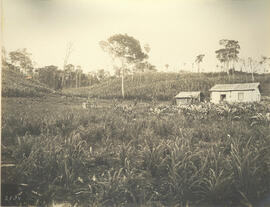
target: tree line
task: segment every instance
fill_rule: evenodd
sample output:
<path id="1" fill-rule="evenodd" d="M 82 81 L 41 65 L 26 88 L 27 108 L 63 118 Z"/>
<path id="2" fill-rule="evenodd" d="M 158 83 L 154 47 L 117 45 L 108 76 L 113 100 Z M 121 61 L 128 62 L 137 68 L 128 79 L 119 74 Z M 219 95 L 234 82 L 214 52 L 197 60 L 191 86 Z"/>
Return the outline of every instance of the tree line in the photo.
<path id="1" fill-rule="evenodd" d="M 111 78 L 118 77 L 122 79 L 122 96 L 125 97 L 124 86 L 124 77 L 127 75 L 141 74 L 147 72 L 157 72 L 157 68 L 148 61 L 151 49 L 148 44 L 141 46 L 140 42 L 133 37 L 126 34 L 114 34 L 106 40 L 98 42 L 103 51 L 109 54 L 113 62 L 114 75 L 113 76 L 107 71 L 103 69 L 100 69 L 93 72 L 85 73 L 79 64 L 76 66 L 68 62 L 70 56 L 73 50 L 72 43 L 68 45 L 64 59 L 63 69 L 53 65 L 50 65 L 39 68 L 35 68 L 35 63 L 31 58 L 31 54 L 25 49 L 19 49 L 15 51 L 12 51 L 7 54 L 4 48 L 2 48 L 2 66 L 19 71 L 26 75 L 37 79 L 41 82 L 56 90 L 66 88 L 75 88 L 92 85 Z M 221 48 L 215 51 L 216 57 L 221 64 L 216 66 L 219 72 L 227 72 L 228 75 L 233 74 L 236 70 L 236 62 L 240 68 L 240 72 L 247 72 L 252 74 L 252 79 L 254 82 L 254 73 L 258 72 L 259 66 L 264 66 L 264 72 L 267 72 L 269 65 L 270 57 L 262 56 L 261 59 L 257 60 L 250 57 L 246 60 L 239 58 L 240 48 L 239 42 L 235 40 L 223 39 L 219 41 Z M 201 64 L 205 58 L 205 54 L 199 54 L 192 65 L 196 64 L 198 73 L 202 72 Z M 168 69 L 169 63 L 164 66 Z"/>
<path id="2" fill-rule="evenodd" d="M 110 73 L 103 69 L 98 69 L 98 70 L 86 73 L 83 70 L 79 65 L 75 66 L 75 65 L 69 63 L 64 65 L 64 69 L 61 69 L 54 65 L 50 65 L 38 68 L 34 66 L 37 64 L 31 59 L 31 53 L 28 52 L 27 49 L 19 49 L 15 51 L 12 51 L 7 54 L 4 48 L 2 48 L 2 65 L 4 69 L 8 69 L 16 71 L 24 74 L 27 79 L 36 79 L 43 83 L 47 85 L 51 88 L 57 90 L 67 88 L 76 88 L 80 87 L 89 86 L 99 83 L 104 80 L 110 78 Z"/>
<path id="3" fill-rule="evenodd" d="M 2 47 L 2 63 L 3 67 L 17 71 L 25 74 L 26 78 L 34 78 L 56 90 L 67 88 L 75 88 L 93 85 L 112 78 L 123 77 L 124 73 L 128 75 L 136 73 L 151 72 L 157 71 L 154 65 L 144 60 L 148 58 L 147 54 L 150 50 L 149 44 L 144 46 L 145 53 L 141 51 L 141 47 L 139 41 L 132 37 L 125 35 L 116 35 L 110 38 L 110 40 L 113 44 L 114 50 L 118 47 L 116 43 L 126 41 L 124 44 L 127 44 L 122 52 L 119 46 L 118 54 L 115 53 L 113 59 L 123 56 L 124 59 L 121 59 L 122 64 L 118 65 L 114 63 L 114 75 L 112 75 L 107 71 L 103 69 L 99 69 L 91 72 L 85 73 L 79 64 L 76 66 L 67 62 L 72 52 L 72 44 L 68 45 L 64 59 L 63 69 L 54 65 L 50 65 L 38 68 L 35 67 L 36 63 L 31 58 L 31 54 L 25 49 L 20 49 L 7 53 L 4 47 Z M 100 46 L 105 50 L 105 42 L 100 42 Z M 122 70 L 124 66 L 126 70 Z M 113 49 L 108 47 L 107 49 Z"/>
<path id="4" fill-rule="evenodd" d="M 216 65 L 217 71 L 223 72 L 225 71 L 229 76 L 229 74 L 233 74 L 236 70 L 236 63 L 238 63 L 238 67 L 240 71 L 240 72 L 244 72 L 251 73 L 252 75 L 252 79 L 254 82 L 254 73 L 260 72 L 259 71 L 259 69 L 262 68 L 261 72 L 265 72 L 263 73 L 269 72 L 268 70 L 270 61 L 270 57 L 262 56 L 258 59 L 257 59 L 250 57 L 246 58 L 248 59 L 239 58 L 240 49 L 240 45 L 238 41 L 235 40 L 223 39 L 219 41 L 219 46 L 220 44 L 221 48 L 215 51 L 216 57 L 220 64 L 221 65 Z M 205 56 L 204 54 L 200 54 L 195 57 L 195 62 L 197 65 L 197 72 L 200 73 L 200 64 L 202 63 Z"/>

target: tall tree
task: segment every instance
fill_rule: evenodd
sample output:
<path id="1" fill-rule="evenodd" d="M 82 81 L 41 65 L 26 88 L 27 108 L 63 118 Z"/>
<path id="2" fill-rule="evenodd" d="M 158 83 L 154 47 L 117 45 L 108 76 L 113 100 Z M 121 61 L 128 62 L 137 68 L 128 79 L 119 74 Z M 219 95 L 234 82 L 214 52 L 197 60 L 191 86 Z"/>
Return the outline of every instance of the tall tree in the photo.
<path id="1" fill-rule="evenodd" d="M 124 87 L 124 80 L 125 72 L 130 66 L 134 66 L 137 62 L 142 62 L 143 60 L 149 58 L 147 54 L 143 52 L 141 47 L 140 42 L 133 37 L 126 34 L 118 34 L 111 36 L 107 41 L 103 41 L 99 42 L 100 46 L 104 51 L 109 53 L 114 61 L 120 60 L 121 64 L 121 74 L 122 80 L 121 85 L 122 93 L 122 97 L 125 98 Z"/>
<path id="2" fill-rule="evenodd" d="M 59 72 L 58 74 L 58 70 L 57 66 L 51 65 L 47 66 L 44 67 L 38 69 L 38 80 L 43 83 L 47 85 L 51 88 L 55 89 L 59 89 L 60 88 L 61 78 Z"/>
<path id="3" fill-rule="evenodd" d="M 228 58 L 227 51 L 226 49 L 220 49 L 216 51 L 215 51 L 217 59 L 220 61 L 222 68 L 221 66 L 222 70 L 224 68 L 226 68 L 226 63 L 228 62 Z M 227 69 L 226 72 L 228 72 Z"/>
<path id="4" fill-rule="evenodd" d="M 67 45 L 65 54 L 64 59 L 63 66 L 63 70 L 65 71 L 66 67 L 67 63 L 68 65 L 68 61 L 70 57 L 70 56 L 74 49 L 72 41 L 71 43 L 70 41 Z M 66 78 L 66 75 L 63 71 L 62 76 L 63 74 L 62 79 L 62 86 L 64 86 Z"/>
<path id="5" fill-rule="evenodd" d="M 238 56 L 240 48 L 239 42 L 235 40 L 234 40 L 223 39 L 219 41 L 219 44 L 224 47 L 220 49 L 215 51 L 217 59 L 224 65 L 224 69 L 225 67 L 228 74 L 229 74 L 229 70 L 232 69 L 234 70 L 235 68 L 235 62 L 239 61 L 238 60 Z"/>
<path id="6" fill-rule="evenodd" d="M 264 73 L 268 72 L 267 67 L 267 62 L 268 64 L 268 68 L 270 66 L 269 62 L 270 64 L 270 57 L 262 56 L 261 55 L 261 60 L 259 62 L 262 67 L 263 65 L 263 73 Z"/>
<path id="7" fill-rule="evenodd" d="M 10 52 L 9 55 L 11 63 L 17 66 L 19 66 L 24 74 L 31 74 L 33 70 L 33 64 L 31 59 L 30 57 L 31 55 L 32 54 L 27 52 L 26 48 L 22 49 L 19 49 L 15 51 Z"/>
<path id="8" fill-rule="evenodd" d="M 70 88 L 68 87 L 72 87 L 76 84 L 73 84 L 73 79 L 76 78 L 75 67 L 73 64 L 67 64 L 64 69 L 62 73 L 61 72 L 62 76 L 61 78 L 62 80 L 61 82 L 62 88 L 66 87 Z"/>
<path id="9" fill-rule="evenodd" d="M 229 65 L 230 63 L 232 64 L 228 67 L 231 67 L 228 69 L 232 69 L 235 70 L 235 64 L 238 60 L 239 59 L 238 56 L 240 48 L 239 42 L 235 40 L 223 40 L 223 45 L 225 45 L 225 47 L 228 51 L 228 53 Z"/>
<path id="10" fill-rule="evenodd" d="M 150 44 L 145 44 L 144 47 L 144 49 L 147 55 L 148 55 L 151 49 L 149 45 Z M 151 64 L 149 62 L 145 61 L 144 64 L 146 66 L 147 70 L 151 69 L 147 67 L 151 66 Z"/>
<path id="11" fill-rule="evenodd" d="M 145 62 L 141 62 L 137 64 L 136 65 L 136 69 L 135 71 L 140 73 L 145 72 L 156 72 L 156 67 L 147 61 L 143 61 Z"/>
<path id="12" fill-rule="evenodd" d="M 206 56 L 203 54 L 199 54 L 201 55 L 197 55 L 195 61 L 196 64 L 197 62 L 197 72 L 200 73 L 201 72 L 200 69 L 200 63 L 204 60 L 202 59 Z"/>
<path id="13" fill-rule="evenodd" d="M 80 87 L 81 85 L 81 79 L 83 72 L 80 65 L 77 65 L 76 68 L 75 72 L 76 80 L 76 88 Z"/>
<path id="14" fill-rule="evenodd" d="M 248 57 L 248 61 L 249 67 L 251 73 L 252 81 L 253 83 L 255 81 L 254 74 L 255 72 L 256 74 L 256 70 L 259 65 L 259 62 L 252 58 L 253 57 Z"/>
<path id="15" fill-rule="evenodd" d="M 96 76 L 100 82 L 101 81 L 102 81 L 106 79 L 110 76 L 110 73 L 109 72 L 104 70 L 105 69 L 99 69 L 98 71 L 97 69 Z"/>
<path id="16" fill-rule="evenodd" d="M 266 56 L 260 56 L 262 57 L 258 60 L 257 58 L 257 60 L 251 57 L 248 58 L 248 63 L 249 69 L 251 73 L 252 81 L 253 83 L 255 80 L 254 73 L 256 73 L 260 72 L 259 67 L 261 67 L 270 60 L 270 58 L 264 57 Z M 260 71 L 263 72 L 265 72 L 265 68 L 264 71 Z"/>
<path id="17" fill-rule="evenodd" d="M 142 73 L 147 72 L 155 72 L 156 70 L 155 66 L 150 63 L 146 60 L 144 61 L 143 61 L 136 63 L 136 64 L 133 70 L 133 73 L 139 73 L 139 80 L 141 83 Z M 150 46 L 148 45 L 150 44 L 145 44 L 144 46 L 144 50 L 147 55 L 148 55 L 151 50 Z"/>

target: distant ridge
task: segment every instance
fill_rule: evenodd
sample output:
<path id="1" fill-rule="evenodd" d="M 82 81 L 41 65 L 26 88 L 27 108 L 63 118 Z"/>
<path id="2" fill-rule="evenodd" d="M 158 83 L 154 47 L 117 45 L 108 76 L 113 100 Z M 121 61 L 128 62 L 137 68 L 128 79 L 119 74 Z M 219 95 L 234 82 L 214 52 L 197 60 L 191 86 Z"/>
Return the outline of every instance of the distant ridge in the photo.
<path id="1" fill-rule="evenodd" d="M 247 73 L 236 72 L 235 74 L 229 76 L 225 73 L 186 73 L 182 74 L 176 73 L 151 73 L 125 77 L 125 95 L 126 99 L 156 100 L 162 100 L 166 101 L 170 100 L 181 91 L 200 91 L 209 97 L 210 93 L 209 91 L 214 85 L 219 84 L 249 83 L 251 82 L 251 74 Z M 121 98 L 121 78 L 115 78 L 113 79 L 109 79 L 89 87 L 73 88 L 62 90 L 66 94 L 84 97 L 93 97 L 109 99 L 117 98 Z M 255 82 L 259 82 L 261 86 L 263 96 L 270 96 L 270 74 L 255 74 Z"/>

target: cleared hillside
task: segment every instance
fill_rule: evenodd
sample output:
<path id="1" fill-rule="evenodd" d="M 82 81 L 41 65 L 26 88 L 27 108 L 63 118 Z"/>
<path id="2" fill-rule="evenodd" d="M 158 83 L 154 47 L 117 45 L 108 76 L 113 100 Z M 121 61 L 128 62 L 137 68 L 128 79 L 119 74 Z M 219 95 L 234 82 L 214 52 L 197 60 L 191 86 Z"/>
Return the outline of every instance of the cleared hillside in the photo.
<path id="1" fill-rule="evenodd" d="M 229 76 L 224 73 L 207 73 L 203 74 L 189 73 L 182 74 L 176 73 L 148 73 L 150 74 L 137 75 L 132 78 L 131 76 L 125 77 L 125 95 L 127 99 L 158 100 L 171 100 L 175 95 L 181 91 L 203 91 L 206 97 L 209 97 L 209 89 L 214 85 L 220 83 L 236 83 L 251 82 L 251 74 L 239 73 Z M 115 78 L 103 82 L 89 87 L 85 87 L 74 89 L 75 88 L 63 90 L 65 94 L 86 97 L 109 98 L 107 99 L 117 98 L 121 98 L 121 78 Z M 263 96 L 270 96 L 270 75 L 261 75 L 255 74 L 255 81 L 261 83 Z"/>
<path id="2" fill-rule="evenodd" d="M 5 97 L 31 97 L 40 96 L 53 92 L 53 90 L 48 88 L 47 86 L 43 84 L 38 81 L 31 79 L 26 79 L 26 77 L 20 73 L 16 71 L 8 69 L 3 68 L 2 73 L 2 96 Z"/>

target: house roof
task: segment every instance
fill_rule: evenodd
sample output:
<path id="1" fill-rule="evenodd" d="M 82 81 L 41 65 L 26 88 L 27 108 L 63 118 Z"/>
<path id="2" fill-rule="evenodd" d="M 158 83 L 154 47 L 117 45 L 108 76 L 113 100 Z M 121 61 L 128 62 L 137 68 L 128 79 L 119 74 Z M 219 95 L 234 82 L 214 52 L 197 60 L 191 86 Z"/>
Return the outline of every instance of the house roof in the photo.
<path id="1" fill-rule="evenodd" d="M 200 94 L 202 92 L 198 91 L 193 91 L 189 92 L 181 92 L 174 97 L 176 98 L 197 98 Z"/>
<path id="2" fill-rule="evenodd" d="M 260 84 L 260 83 L 256 82 L 258 83 L 246 83 L 230 84 L 218 84 L 214 86 L 209 90 L 211 91 L 239 91 L 254 90 L 258 88 Z"/>

